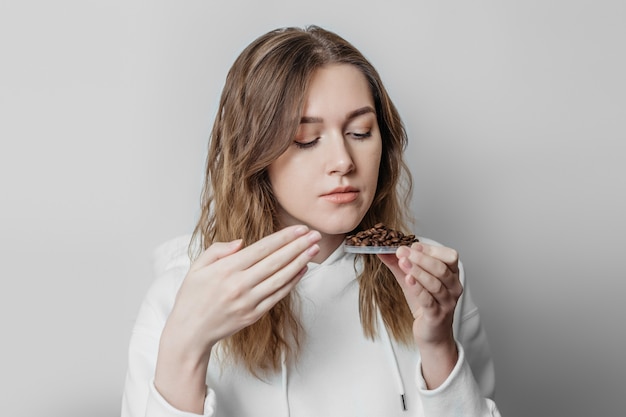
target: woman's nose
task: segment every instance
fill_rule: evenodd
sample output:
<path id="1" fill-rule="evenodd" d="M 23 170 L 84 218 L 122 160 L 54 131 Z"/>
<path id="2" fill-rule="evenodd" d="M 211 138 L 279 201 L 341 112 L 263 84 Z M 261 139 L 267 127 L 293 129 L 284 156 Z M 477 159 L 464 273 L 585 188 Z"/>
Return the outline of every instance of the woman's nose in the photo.
<path id="1" fill-rule="evenodd" d="M 350 172 L 354 169 L 354 162 L 352 158 L 351 151 L 347 145 L 343 135 L 336 135 L 331 142 L 333 145 L 326 151 L 328 152 L 327 156 L 328 170 L 329 174 L 335 174 L 344 175 Z"/>

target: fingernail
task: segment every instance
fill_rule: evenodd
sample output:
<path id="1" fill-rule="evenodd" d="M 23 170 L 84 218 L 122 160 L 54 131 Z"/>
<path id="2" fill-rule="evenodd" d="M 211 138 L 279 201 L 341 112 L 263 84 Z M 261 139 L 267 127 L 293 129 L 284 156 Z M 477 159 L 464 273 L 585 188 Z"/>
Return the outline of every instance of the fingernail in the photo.
<path id="1" fill-rule="evenodd" d="M 410 254 L 410 250 L 405 246 L 401 246 L 397 249 L 396 254 L 396 255 L 400 260 L 400 258 L 408 256 Z"/>
<path id="2" fill-rule="evenodd" d="M 316 244 L 308 248 L 306 252 L 307 254 L 308 255 L 312 257 L 319 253 L 320 247 Z"/>
<path id="3" fill-rule="evenodd" d="M 305 234 L 308 230 L 309 229 L 305 226 L 299 226 L 295 228 L 294 232 L 296 236 L 300 236 Z"/>
<path id="4" fill-rule="evenodd" d="M 319 241 L 321 238 L 321 234 L 317 231 L 311 231 L 308 237 L 308 240 L 312 243 Z"/>

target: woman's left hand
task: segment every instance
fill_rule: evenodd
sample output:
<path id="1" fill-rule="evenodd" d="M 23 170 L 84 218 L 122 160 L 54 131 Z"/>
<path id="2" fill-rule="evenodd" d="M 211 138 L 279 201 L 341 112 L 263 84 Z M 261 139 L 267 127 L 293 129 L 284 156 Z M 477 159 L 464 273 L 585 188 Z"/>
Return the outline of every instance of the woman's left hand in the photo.
<path id="1" fill-rule="evenodd" d="M 452 328 L 454 312 L 457 302 L 463 291 L 459 277 L 458 256 L 456 251 L 448 247 L 430 245 L 417 241 L 410 248 L 405 246 L 398 248 L 395 254 L 379 255 L 379 257 L 392 272 L 401 287 L 414 318 L 413 331 L 414 338 L 421 353 L 423 366 L 432 365 L 439 368 L 437 374 L 445 378 L 456 362 L 457 354 Z M 437 363 L 443 365 L 442 361 L 448 364 L 442 368 Z M 431 357 L 433 362 L 426 363 Z"/>

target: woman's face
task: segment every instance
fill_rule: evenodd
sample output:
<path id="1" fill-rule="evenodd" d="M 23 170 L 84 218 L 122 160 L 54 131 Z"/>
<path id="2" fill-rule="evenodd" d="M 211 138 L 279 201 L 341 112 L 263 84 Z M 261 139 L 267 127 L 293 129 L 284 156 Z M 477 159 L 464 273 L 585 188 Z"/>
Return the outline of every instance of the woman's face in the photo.
<path id="1" fill-rule="evenodd" d="M 270 183 L 279 205 L 279 218 L 283 226 L 295 224 L 305 224 L 325 235 L 342 235 L 354 229 L 360 222 L 371 205 L 376 191 L 382 147 L 373 98 L 366 77 L 355 66 L 344 64 L 325 66 L 316 71 L 313 75 L 306 98 L 302 117 L 297 134 L 290 146 L 268 169 Z"/>

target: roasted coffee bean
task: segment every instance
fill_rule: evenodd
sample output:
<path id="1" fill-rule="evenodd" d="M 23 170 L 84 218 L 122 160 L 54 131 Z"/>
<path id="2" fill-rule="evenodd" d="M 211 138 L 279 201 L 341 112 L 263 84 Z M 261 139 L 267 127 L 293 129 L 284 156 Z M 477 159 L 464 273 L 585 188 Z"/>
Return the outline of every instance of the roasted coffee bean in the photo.
<path id="1" fill-rule="evenodd" d="M 357 232 L 358 233 L 347 236 L 345 241 L 346 245 L 357 246 L 409 246 L 413 243 L 418 241 L 414 234 L 404 235 L 402 232 L 395 230 L 389 228 L 382 223 L 377 223 L 372 228 Z"/>

